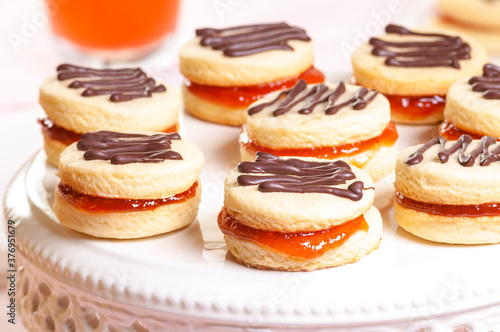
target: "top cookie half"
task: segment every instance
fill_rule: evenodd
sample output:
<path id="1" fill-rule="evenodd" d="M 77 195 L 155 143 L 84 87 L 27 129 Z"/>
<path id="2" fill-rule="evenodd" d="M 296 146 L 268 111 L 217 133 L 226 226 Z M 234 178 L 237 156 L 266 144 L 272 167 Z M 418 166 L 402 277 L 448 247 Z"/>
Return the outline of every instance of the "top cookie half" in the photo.
<path id="1" fill-rule="evenodd" d="M 341 82 L 337 84 L 327 83 L 308 85 L 301 80 L 296 86 L 291 89 L 275 92 L 256 102 L 249 107 L 246 128 L 249 136 L 263 146 L 277 149 L 296 148 L 310 148 L 328 146 L 334 146 L 367 140 L 380 135 L 390 122 L 390 110 L 389 103 L 385 97 L 375 91 Z"/>
<path id="2" fill-rule="evenodd" d="M 440 137 L 432 140 L 424 144 L 407 148 L 402 151 L 398 158 L 396 169 L 396 180 L 394 184 L 396 191 L 407 197 L 420 202 L 449 205 L 471 205 L 498 202 L 500 195 L 500 145 L 494 137 L 485 136 L 480 140 L 473 140 L 470 136 L 464 135 L 457 141 L 447 141 Z"/>
<path id="3" fill-rule="evenodd" d="M 353 52 L 351 60 L 355 79 L 361 85 L 389 95 L 414 96 L 445 95 L 452 83 L 461 78 L 478 74 L 488 58 L 485 48 L 472 38 L 445 31 L 411 30 L 395 25 L 387 25 L 386 34 L 377 38 L 373 38 L 368 42 L 363 44 Z"/>
<path id="4" fill-rule="evenodd" d="M 487 135 L 500 138 L 500 67 L 490 64 L 486 64 L 483 69 L 483 75 L 465 78 L 456 82 L 451 86 L 447 96 L 447 103 L 444 111 L 445 119 L 459 130 L 469 133 L 473 136 L 478 136 Z"/>
<path id="5" fill-rule="evenodd" d="M 156 81 L 139 68 L 103 69 L 87 68 L 65 64 L 58 67 L 58 72 L 57 76 L 46 79 L 40 87 L 39 101 L 48 117 L 56 124 L 64 129 L 80 133 L 99 130 L 128 131 L 163 131 L 176 123 L 180 106 L 180 93 L 174 88 L 164 83 Z"/>
<path id="6" fill-rule="evenodd" d="M 192 144 L 184 140 L 176 133 L 155 133 L 149 132 L 121 133 L 106 131 L 99 131 L 84 134 L 78 143 L 74 143 L 64 150 L 60 158 L 58 175 L 63 184 L 71 186 L 73 190 L 83 194 L 100 197 L 111 198 L 144 199 L 155 199 L 168 197 L 188 190 L 198 178 L 204 162 L 204 157 L 201 151 Z"/>
<path id="7" fill-rule="evenodd" d="M 225 195 L 224 204 L 227 210 L 242 223 L 253 228 L 285 233 L 305 231 L 316 231 L 340 225 L 357 217 L 366 212 L 372 205 L 374 198 L 373 182 L 368 174 L 363 171 L 340 160 L 332 161 L 323 161 L 313 158 L 281 158 L 268 153 L 258 152 L 255 162 L 241 162 L 237 168 L 230 172 L 225 181 Z"/>
<path id="8" fill-rule="evenodd" d="M 313 65 L 313 45 L 310 38 L 303 29 L 283 23 L 274 23 L 239 26 L 222 29 L 215 29 L 209 28 L 196 30 L 197 36 L 182 47 L 179 56 L 179 64 L 181 73 L 192 82 L 199 84 L 215 86 L 247 86 L 270 82 L 300 74 Z"/>

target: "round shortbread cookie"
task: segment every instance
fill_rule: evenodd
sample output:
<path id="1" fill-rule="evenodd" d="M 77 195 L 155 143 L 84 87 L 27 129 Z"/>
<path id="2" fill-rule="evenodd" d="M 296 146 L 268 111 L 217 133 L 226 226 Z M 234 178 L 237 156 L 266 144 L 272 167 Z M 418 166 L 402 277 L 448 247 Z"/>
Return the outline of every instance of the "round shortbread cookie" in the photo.
<path id="1" fill-rule="evenodd" d="M 461 22 L 468 24 L 486 28 L 496 28 L 500 29 L 500 4 L 498 1 L 484 0 L 438 0 L 439 9 L 446 15 Z"/>
<path id="2" fill-rule="evenodd" d="M 314 88 L 321 85 L 307 85 L 306 89 L 302 90 L 293 100 L 292 104 L 298 101 L 289 111 L 282 115 L 273 116 L 273 112 L 281 105 L 282 100 L 277 101 L 271 105 L 265 107 L 257 113 L 250 114 L 251 110 L 259 105 L 268 103 L 276 99 L 283 91 L 275 92 L 256 102 L 250 106 L 247 118 L 246 129 L 249 137 L 261 146 L 276 149 L 326 147 L 363 141 L 379 136 L 389 124 L 390 118 L 390 106 L 388 101 L 383 95 L 378 94 L 368 103 L 364 109 L 357 110 L 353 109 L 353 103 L 349 103 L 346 107 L 341 108 L 337 113 L 329 115 L 325 114 L 326 102 L 319 104 L 308 114 L 300 114 L 299 110 L 306 106 L 311 98 L 300 99 L 304 97 Z M 353 98 L 362 87 L 345 84 L 345 92 L 336 100 L 335 105 L 341 104 Z M 323 97 L 334 92 L 339 84 L 323 83 L 329 89 L 321 96 Z M 365 98 L 369 98 L 375 93 L 371 90 Z"/>
<path id="3" fill-rule="evenodd" d="M 177 152 L 182 156 L 182 160 L 167 160 L 157 163 L 133 163 L 117 165 L 111 164 L 109 160 L 87 160 L 83 159 L 84 151 L 77 150 L 77 142 L 71 145 L 60 154 L 58 175 L 63 184 L 69 185 L 77 192 L 89 195 L 112 198 L 157 199 L 171 196 L 185 191 L 191 187 L 196 180 L 202 168 L 204 161 L 204 157 L 201 151 L 188 141 L 172 139 L 171 150 Z M 140 133 L 150 135 L 155 133 Z"/>
<path id="4" fill-rule="evenodd" d="M 85 88 L 68 88 L 71 80 L 59 81 L 55 76 L 45 80 L 40 88 L 39 101 L 48 117 L 56 124 L 65 129 L 78 133 L 82 133 L 99 130 L 126 131 L 163 131 L 176 124 L 181 103 L 180 93 L 172 86 L 159 82 L 165 86 L 168 91 L 153 93 L 151 97 L 139 98 L 123 102 L 110 102 L 110 95 L 104 95 L 85 97 L 81 95 Z M 89 79 L 79 78 L 81 82 Z"/>
<path id="5" fill-rule="evenodd" d="M 403 67 L 389 66 L 385 64 L 386 57 L 373 55 L 372 51 L 373 47 L 368 42 L 361 45 L 353 52 L 351 59 L 353 70 L 353 74 L 358 84 L 371 89 L 375 89 L 384 94 L 402 96 L 422 96 L 445 95 L 452 83 L 461 78 L 481 73 L 482 66 L 488 61 L 487 52 L 480 43 L 465 35 L 459 37 L 470 46 L 470 59 L 459 60 L 460 68 L 446 67 Z M 430 41 L 429 37 L 424 37 L 412 35 L 391 34 L 382 35 L 380 39 L 391 42 L 407 42 Z M 444 33 L 456 37 L 456 32 L 422 30 L 416 32 Z"/>
<path id="6" fill-rule="evenodd" d="M 457 216 L 451 217 L 430 214 L 403 207 L 396 201 L 394 202 L 395 216 L 398 224 L 407 231 L 419 237 L 429 240 L 439 242 L 459 244 L 473 244 L 496 243 L 500 242 L 500 216 L 472 217 L 461 217 Z"/>
<path id="7" fill-rule="evenodd" d="M 476 92 L 472 90 L 472 85 L 468 83 L 471 77 L 456 81 L 451 87 L 447 95 L 447 101 L 444 113 L 445 119 L 461 130 L 482 136 L 487 135 L 500 138 L 500 99 L 486 99 L 482 97 L 483 92 Z"/>
<path id="8" fill-rule="evenodd" d="M 351 165 L 351 167 L 356 179 L 347 180 L 345 184 L 330 186 L 334 188 L 345 189 L 354 182 L 361 181 L 363 185 L 362 196 L 360 200 L 356 201 L 331 194 L 311 192 L 307 193 L 281 192 L 261 192 L 256 185 L 243 186 L 238 184 L 238 176 L 249 174 L 241 173 L 237 168 L 231 171 L 225 181 L 225 195 L 224 204 L 229 213 L 242 223 L 253 228 L 285 233 L 303 231 L 316 231 L 342 224 L 357 217 L 368 210 L 372 204 L 374 199 L 373 181 L 367 173 Z M 327 162 L 313 158 L 300 158 L 304 160 L 318 162 Z M 251 175 L 256 176 L 272 174 L 261 173 Z"/>
<path id="9" fill-rule="evenodd" d="M 373 206 L 364 213 L 365 219 L 369 226 L 368 232 L 360 231 L 354 234 L 339 247 L 325 251 L 322 255 L 316 258 L 309 260 L 293 257 L 247 240 L 243 240 L 227 234 L 223 235 L 231 253 L 236 260 L 245 265 L 263 269 L 267 269 L 291 271 L 309 271 L 342 265 L 358 261 L 372 251 L 378 248 L 382 234 L 382 220 L 379 211 Z"/>
<path id="10" fill-rule="evenodd" d="M 473 205 L 489 203 L 496 203 L 500 201 L 500 162 L 494 162 L 487 166 L 479 166 L 481 155 L 477 157 L 472 167 L 463 167 L 458 160 L 458 156 L 460 149 L 452 154 L 446 163 L 441 163 L 438 154 L 440 150 L 440 144 L 434 144 L 423 153 L 423 159 L 419 164 L 409 165 L 405 163 L 406 158 L 416 152 L 422 145 L 414 146 L 404 149 L 398 157 L 395 174 L 396 179 L 394 185 L 396 191 L 405 196 L 419 202 L 446 205 Z M 481 145 L 480 140 L 473 140 L 466 150 L 466 156 Z M 449 149 L 456 141 L 449 141 L 444 145 Z M 489 148 L 490 152 L 500 144 L 496 143 Z"/>
<path id="11" fill-rule="evenodd" d="M 182 91 L 185 111 L 197 118 L 207 121 L 232 126 L 240 126 L 246 122 L 246 114 L 247 108 L 236 109 L 227 107 L 213 103 L 206 99 L 198 97 L 198 96 L 190 92 L 187 88 L 183 86 Z"/>
<path id="12" fill-rule="evenodd" d="M 490 28 L 484 28 L 460 24 L 459 22 L 451 21 L 444 19 L 440 17 L 436 17 L 431 24 L 432 28 L 437 29 L 443 29 L 451 31 L 456 31 L 457 33 L 469 35 L 483 45 L 489 53 L 494 54 L 500 54 L 500 27 Z M 489 1 L 493 3 L 495 1 Z"/>
<path id="13" fill-rule="evenodd" d="M 397 145 L 395 144 L 389 146 L 380 146 L 375 149 L 371 149 L 346 157 L 338 158 L 361 169 L 369 174 L 373 180 L 374 183 L 382 179 L 394 170 L 398 153 Z M 242 161 L 252 161 L 255 159 L 255 155 L 251 153 L 244 148 L 240 146 L 240 156 Z M 285 156 L 289 158 L 293 156 Z"/>
<path id="14" fill-rule="evenodd" d="M 146 210 L 134 212 L 115 212 L 103 213 L 89 212 L 78 208 L 63 197 L 56 186 L 55 192 L 54 210 L 60 223 L 64 226 L 83 233 L 97 237 L 122 239 L 139 238 L 169 232 L 186 226 L 193 222 L 197 215 L 199 203 L 201 199 L 201 186 L 198 185 L 195 196 L 184 201 L 161 206 L 151 210 Z"/>
<path id="15" fill-rule="evenodd" d="M 196 37 L 182 47 L 179 54 L 179 65 L 181 73 L 191 81 L 200 84 L 214 86 L 248 86 L 275 81 L 281 79 L 298 75 L 313 65 L 313 43 L 309 41 L 291 40 L 287 42 L 293 50 L 271 50 L 245 56 L 232 57 L 224 56 L 221 50 L 214 50 L 210 47 L 200 45 L 201 37 Z"/>

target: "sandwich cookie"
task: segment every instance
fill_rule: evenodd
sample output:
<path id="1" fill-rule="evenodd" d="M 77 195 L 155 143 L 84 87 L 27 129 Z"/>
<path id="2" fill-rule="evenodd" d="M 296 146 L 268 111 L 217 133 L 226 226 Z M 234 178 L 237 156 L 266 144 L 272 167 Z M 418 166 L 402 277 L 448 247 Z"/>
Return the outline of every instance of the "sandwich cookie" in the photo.
<path id="1" fill-rule="evenodd" d="M 121 133 L 106 131 L 98 131 L 84 134 L 78 143 L 74 143 L 61 153 L 58 174 L 60 182 L 55 189 L 54 212 L 62 225 L 83 233 L 97 237 L 125 239 L 145 237 L 175 230 L 189 225 L 196 217 L 201 196 L 201 188 L 198 176 L 204 163 L 203 154 L 192 144 L 181 139 L 177 133 Z"/>
<path id="2" fill-rule="evenodd" d="M 47 116 L 40 121 L 44 140 L 44 147 L 49 161 L 57 167 L 59 156 L 63 149 L 80 139 L 80 134 L 97 130 L 173 132 L 178 130 L 178 114 L 181 102 L 179 93 L 172 87 L 164 83 L 157 82 L 139 68 L 103 69 L 97 69 L 81 67 L 68 64 L 62 64 L 57 69 L 57 76 L 49 78 L 43 82 L 40 88 L 39 101 Z"/>
<path id="3" fill-rule="evenodd" d="M 374 197 L 373 182 L 365 172 L 340 160 L 326 162 L 311 158 L 306 160 L 281 158 L 268 153 L 258 152 L 255 162 L 241 162 L 238 167 L 230 172 L 225 181 L 225 193 L 224 206 L 218 217 L 218 223 L 230 251 L 236 260 L 245 265 L 262 269 L 294 271 L 307 271 L 342 265 L 357 261 L 378 247 L 382 232 L 382 221 L 379 211 L 372 205 Z"/>
<path id="4" fill-rule="evenodd" d="M 324 81 L 324 75 L 313 67 L 313 45 L 311 39 L 303 29 L 283 23 L 272 23 L 238 26 L 221 29 L 207 28 L 196 30 L 196 37 L 182 47 L 179 55 L 181 72 L 186 78 L 182 88 L 185 108 L 190 114 L 203 120 L 228 125 L 238 126 L 244 123 L 248 106 L 270 92 L 292 87 L 302 78 L 309 83 L 319 83 Z"/>
<path id="5" fill-rule="evenodd" d="M 434 27 L 455 31 L 469 35 L 483 44 L 490 53 L 500 54 L 500 2 L 493 0 L 439 0 L 436 17 L 433 23 Z"/>
<path id="6" fill-rule="evenodd" d="M 254 160 L 257 150 L 280 156 L 314 157 L 324 159 L 335 159 L 339 158 L 364 170 L 376 181 L 381 179 L 394 170 L 397 154 L 396 142 L 398 135 L 394 124 L 390 122 L 390 105 L 385 97 L 375 91 L 341 82 L 337 84 L 325 83 L 308 85 L 302 80 L 293 88 L 274 93 L 252 104 L 248 111 L 247 122 L 240 137 L 240 150 L 242 161 Z"/>
<path id="7" fill-rule="evenodd" d="M 456 141 L 448 141 L 440 136 L 422 145 L 407 148 L 401 152 L 397 162 L 395 186 L 396 193 L 394 201 L 396 221 L 402 228 L 415 235 L 431 241 L 462 244 L 500 243 L 500 162 L 500 145 L 494 137 L 484 136 L 478 141 L 467 135 L 463 135 Z"/>
<path id="8" fill-rule="evenodd" d="M 498 139 L 500 138 L 500 67 L 490 64 L 486 64 L 483 68 L 483 72 L 482 76 L 476 76 L 462 79 L 456 82 L 451 86 L 447 96 L 447 103 L 444 112 L 445 121 L 440 125 L 439 130 L 440 135 L 449 140 L 457 140 L 461 135 L 466 134 L 475 139 L 479 139 L 485 135 L 492 136 Z"/>
<path id="9" fill-rule="evenodd" d="M 353 52 L 351 60 L 353 67 L 353 74 L 357 83 L 367 88 L 375 89 L 387 97 L 391 105 L 391 118 L 395 123 L 416 124 L 429 124 L 441 122 L 443 118 L 443 111 L 446 101 L 445 95 L 452 83 L 461 78 L 479 74 L 483 65 L 487 62 L 487 54 L 483 46 L 469 37 L 453 35 L 441 32 L 423 31 L 412 31 L 403 27 L 391 24 L 386 27 L 387 34 L 378 38 L 372 38 Z"/>

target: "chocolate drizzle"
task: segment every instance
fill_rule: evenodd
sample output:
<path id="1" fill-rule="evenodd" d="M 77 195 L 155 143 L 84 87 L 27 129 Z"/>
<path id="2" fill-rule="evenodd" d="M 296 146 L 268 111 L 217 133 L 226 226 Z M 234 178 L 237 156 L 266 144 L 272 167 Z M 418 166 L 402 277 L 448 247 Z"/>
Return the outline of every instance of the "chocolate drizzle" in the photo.
<path id="1" fill-rule="evenodd" d="M 80 140 L 77 144 L 77 149 L 81 151 L 86 151 L 83 156 L 85 160 L 93 160 L 97 159 L 104 160 L 110 160 L 111 164 L 148 163 L 160 163 L 167 159 L 174 160 L 183 160 L 182 156 L 178 153 L 171 150 L 171 140 L 180 140 L 179 133 L 149 135 L 121 133 L 106 131 L 98 131 L 83 134 Z"/>
<path id="2" fill-rule="evenodd" d="M 257 156 L 255 162 L 241 162 L 238 166 L 238 170 L 245 175 L 239 175 L 237 179 L 239 185 L 244 186 L 258 185 L 258 191 L 265 192 L 315 193 L 330 194 L 355 201 L 359 201 L 363 196 L 364 184 L 360 181 L 356 181 L 350 184 L 347 189 L 330 187 L 341 184 L 345 184 L 347 180 L 352 180 L 356 178 L 349 165 L 345 162 L 340 160 L 329 162 L 320 162 L 306 161 L 298 159 L 282 159 L 274 155 L 263 152 L 257 152 Z M 247 175 L 248 174 L 273 174 L 271 175 Z"/>
<path id="3" fill-rule="evenodd" d="M 481 138 L 480 145 L 469 153 L 467 153 L 467 148 L 473 140 L 471 136 L 467 135 L 463 135 L 454 143 L 448 148 L 446 148 L 447 140 L 441 137 L 437 137 L 424 144 L 415 152 L 407 157 L 405 161 L 406 165 L 415 165 L 421 163 L 423 160 L 423 153 L 436 144 L 440 144 L 440 150 L 437 155 L 441 163 L 447 163 L 450 157 L 458 151 L 457 156 L 458 162 L 461 166 L 468 167 L 474 166 L 476 158 L 480 155 L 479 166 L 487 166 L 496 161 L 500 160 L 500 145 L 499 145 L 490 151 L 490 146 L 498 142 L 495 138 L 488 136 L 484 136 Z"/>
<path id="4" fill-rule="evenodd" d="M 478 92 L 483 92 L 482 97 L 486 99 L 500 99 L 500 67 L 494 65 L 490 63 L 483 66 L 483 75 L 473 77 L 469 80 L 469 84 L 472 85 L 472 90 Z"/>
<path id="5" fill-rule="evenodd" d="M 386 27 L 386 33 L 393 34 L 424 37 L 429 37 L 429 41 L 415 41 L 393 42 L 385 41 L 378 38 L 371 38 L 369 42 L 373 47 L 372 54 L 378 56 L 383 56 L 387 57 L 384 63 L 388 66 L 405 67 L 450 67 L 458 69 L 460 68 L 459 60 L 471 58 L 470 51 L 470 46 L 459 37 L 433 33 L 417 33 L 400 26 L 391 24 Z"/>
<path id="6" fill-rule="evenodd" d="M 365 88 L 359 88 L 353 97 L 342 103 L 336 104 L 336 101 L 347 91 L 344 83 L 340 82 L 337 87 L 333 92 L 329 92 L 329 88 L 324 84 L 318 84 L 307 90 L 307 84 L 304 80 L 300 80 L 293 88 L 281 91 L 275 98 L 268 102 L 261 103 L 248 109 L 248 114 L 252 115 L 261 111 L 265 108 L 272 105 L 278 104 L 272 114 L 276 117 L 284 114 L 290 111 L 293 107 L 301 102 L 306 101 L 306 105 L 299 109 L 297 113 L 304 114 L 311 114 L 316 106 L 326 103 L 324 111 L 326 115 L 331 115 L 335 114 L 343 108 L 352 105 L 352 109 L 357 110 L 362 110 L 375 98 L 378 92 L 373 90 L 369 90 Z"/>
<path id="7" fill-rule="evenodd" d="M 157 85 L 154 79 L 150 77 L 139 68 L 105 69 L 95 69 L 76 66 L 68 64 L 63 64 L 57 67 L 57 79 L 61 81 L 78 78 L 96 78 L 91 80 L 74 80 L 69 84 L 68 88 L 86 88 L 81 95 L 85 97 L 103 95 L 111 95 L 109 99 L 112 102 L 123 102 L 138 98 L 151 97 L 152 93 L 165 92 L 166 88 L 163 84 Z"/>
<path id="8" fill-rule="evenodd" d="M 274 24 L 261 24 L 238 26 L 222 29 L 205 28 L 196 30 L 196 35 L 201 37 L 200 45 L 205 46 L 209 46 L 215 50 L 221 50 L 225 56 L 232 57 L 244 56 L 272 50 L 288 50 L 293 51 L 293 49 L 288 43 L 289 40 L 294 40 L 311 41 L 303 29 L 289 25 L 285 23 L 276 23 Z"/>

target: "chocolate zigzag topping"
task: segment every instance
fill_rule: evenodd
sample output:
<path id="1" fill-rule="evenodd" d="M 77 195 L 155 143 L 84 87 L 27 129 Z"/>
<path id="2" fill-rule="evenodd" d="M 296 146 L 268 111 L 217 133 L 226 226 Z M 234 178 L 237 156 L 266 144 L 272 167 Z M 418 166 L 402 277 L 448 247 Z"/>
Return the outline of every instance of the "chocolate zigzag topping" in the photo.
<path id="1" fill-rule="evenodd" d="M 248 186 L 257 185 L 260 192 L 320 193 L 329 194 L 356 201 L 359 201 L 363 196 L 364 184 L 360 181 L 356 181 L 350 184 L 347 189 L 332 187 L 333 185 L 345 184 L 347 180 L 351 180 L 356 178 L 349 165 L 345 162 L 340 160 L 329 162 L 320 162 L 306 161 L 298 159 L 282 159 L 274 155 L 263 152 L 257 152 L 257 156 L 255 162 L 242 162 L 238 165 L 238 169 L 241 173 L 254 174 L 273 174 L 271 175 L 239 175 L 237 179 L 239 185 L 244 186 Z"/>
<path id="2" fill-rule="evenodd" d="M 146 135 L 142 134 L 132 134 L 107 131 L 97 131 L 83 134 L 80 140 L 77 144 L 77 149 L 81 151 L 86 151 L 83 156 L 85 160 L 93 160 L 97 159 L 104 160 L 110 160 L 110 164 L 149 163 L 160 163 L 167 159 L 174 160 L 183 160 L 182 156 L 178 153 L 171 150 L 171 140 L 177 140 L 181 139 L 178 133 Z"/>
<path id="3" fill-rule="evenodd" d="M 288 50 L 293 51 L 293 49 L 287 42 L 290 40 L 296 40 L 309 41 L 311 40 L 303 29 L 289 25 L 285 23 L 277 23 L 273 24 L 261 24 L 237 26 L 223 29 L 205 28 L 196 30 L 196 35 L 202 37 L 200 43 L 203 46 L 209 46 L 215 50 L 222 50 L 225 56 L 232 57 L 244 56 L 271 50 Z"/>
<path id="4" fill-rule="evenodd" d="M 362 110 L 375 98 L 378 92 L 374 90 L 370 90 L 363 88 L 358 89 L 353 97 L 342 103 L 335 104 L 339 97 L 345 93 L 346 90 L 344 82 L 340 82 L 337 87 L 333 92 L 329 92 L 329 88 L 324 84 L 318 84 L 308 89 L 305 80 L 300 80 L 293 88 L 281 91 L 275 98 L 268 102 L 261 103 L 248 109 L 248 114 L 252 115 L 261 111 L 266 107 L 276 104 L 278 104 L 273 112 L 273 116 L 280 116 L 290 111 L 294 106 L 303 101 L 306 101 L 306 105 L 297 112 L 303 114 L 309 114 L 313 112 L 315 107 L 321 104 L 327 103 L 324 110 L 326 115 L 331 115 L 335 114 L 343 108 L 352 105 L 352 109 L 357 110 Z M 370 96 L 367 95 L 371 92 Z"/>
<path id="5" fill-rule="evenodd" d="M 372 54 L 378 56 L 383 56 L 387 57 L 384 63 L 388 66 L 405 67 L 450 67 L 460 69 L 459 59 L 471 59 L 470 50 L 470 46 L 459 37 L 433 33 L 417 33 L 397 25 L 390 24 L 386 28 L 386 33 L 393 34 L 424 37 L 429 37 L 429 41 L 416 41 L 394 42 L 385 41 L 378 38 L 372 38 L 368 41 L 373 47 Z"/>
<path id="6" fill-rule="evenodd" d="M 500 99 L 500 67 L 494 65 L 490 63 L 483 66 L 483 75 L 473 77 L 469 80 L 469 84 L 472 85 L 472 91 L 483 92 L 482 97 L 486 99 Z"/>
<path id="7" fill-rule="evenodd" d="M 86 88 L 81 95 L 85 97 L 103 95 L 111 95 L 109 99 L 112 102 L 123 102 L 138 98 L 151 97 L 152 93 L 165 92 L 166 88 L 163 84 L 157 85 L 154 79 L 150 77 L 139 68 L 105 69 L 98 69 L 88 68 L 67 64 L 62 64 L 57 67 L 57 79 L 61 81 L 78 78 L 97 78 L 92 80 L 75 80 L 67 87 L 72 88 Z"/>
<path id="8" fill-rule="evenodd" d="M 440 144 L 440 150 L 437 155 L 441 163 L 447 163 L 451 156 L 458 151 L 457 158 L 460 165 L 466 167 L 470 167 L 474 166 L 476 158 L 480 155 L 479 166 L 487 166 L 496 161 L 500 160 L 500 145 L 499 145 L 490 151 L 490 146 L 496 143 L 497 141 L 494 137 L 488 136 L 482 136 L 480 145 L 469 153 L 467 153 L 467 148 L 474 139 L 468 135 L 462 135 L 453 145 L 448 148 L 446 146 L 447 140 L 441 137 L 437 137 L 424 144 L 415 152 L 407 157 L 405 161 L 406 165 L 415 165 L 421 163 L 423 160 L 423 153 L 436 144 Z"/>

